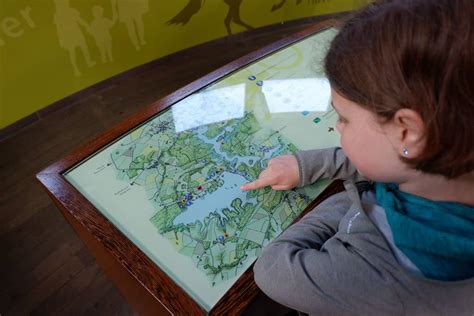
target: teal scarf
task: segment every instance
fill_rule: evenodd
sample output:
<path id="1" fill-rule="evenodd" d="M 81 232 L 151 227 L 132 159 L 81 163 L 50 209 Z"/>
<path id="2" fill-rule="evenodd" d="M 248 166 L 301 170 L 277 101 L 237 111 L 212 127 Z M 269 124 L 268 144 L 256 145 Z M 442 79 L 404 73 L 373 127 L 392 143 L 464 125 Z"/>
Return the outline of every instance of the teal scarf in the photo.
<path id="1" fill-rule="evenodd" d="M 474 277 L 474 208 L 456 202 L 437 202 L 400 191 L 397 185 L 393 184 L 375 183 L 376 201 L 385 210 L 388 222 L 392 230 L 395 244 L 417 267 L 427 278 L 449 281 L 460 280 Z"/>

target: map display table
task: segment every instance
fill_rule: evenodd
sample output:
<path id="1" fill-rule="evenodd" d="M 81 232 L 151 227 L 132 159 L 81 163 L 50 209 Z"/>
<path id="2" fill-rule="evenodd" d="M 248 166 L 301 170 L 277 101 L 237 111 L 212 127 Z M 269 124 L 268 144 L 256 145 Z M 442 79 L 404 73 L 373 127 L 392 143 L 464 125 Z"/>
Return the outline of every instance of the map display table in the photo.
<path id="1" fill-rule="evenodd" d="M 312 208 L 330 182 L 324 181 L 302 188 L 285 191 L 275 191 L 267 188 L 246 192 L 239 190 L 242 184 L 255 180 L 271 158 L 300 150 L 337 146 L 338 140 L 335 125 L 337 116 L 330 104 L 330 86 L 323 73 L 322 60 L 335 30 L 318 25 L 242 58 L 156 102 L 90 143 L 38 174 L 38 178 L 71 224 L 86 242 L 112 278 L 127 285 L 128 291 L 147 304 L 154 301 L 173 314 L 239 314 L 258 292 L 253 280 L 251 267 L 263 248 L 306 211 Z"/>

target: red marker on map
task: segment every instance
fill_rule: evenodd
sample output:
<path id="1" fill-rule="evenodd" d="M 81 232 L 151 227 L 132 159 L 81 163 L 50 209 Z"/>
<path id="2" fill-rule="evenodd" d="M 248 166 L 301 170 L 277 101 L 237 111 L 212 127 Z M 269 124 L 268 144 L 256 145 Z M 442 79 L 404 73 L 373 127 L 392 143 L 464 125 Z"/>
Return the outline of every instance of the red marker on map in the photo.
<path id="1" fill-rule="evenodd" d="M 203 188 L 200 184 L 197 188 L 198 190 L 202 190 Z"/>

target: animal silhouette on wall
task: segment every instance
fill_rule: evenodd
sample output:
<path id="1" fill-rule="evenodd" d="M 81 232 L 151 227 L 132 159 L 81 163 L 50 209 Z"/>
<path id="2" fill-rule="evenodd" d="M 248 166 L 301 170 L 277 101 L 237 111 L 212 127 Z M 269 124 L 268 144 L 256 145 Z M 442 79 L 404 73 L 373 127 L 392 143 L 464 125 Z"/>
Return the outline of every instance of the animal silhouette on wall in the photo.
<path id="1" fill-rule="evenodd" d="M 271 11 L 272 12 L 276 11 L 282 8 L 288 1 L 289 0 L 280 0 L 280 2 L 272 6 Z M 315 5 L 328 2 L 332 1 L 330 0 L 307 0 L 307 5 Z M 353 0 L 356 2 L 364 2 L 365 5 L 373 0 Z M 304 0 L 296 0 L 296 5 L 300 5 L 303 1 Z"/>
<path id="2" fill-rule="evenodd" d="M 246 23 L 241 20 L 240 13 L 240 8 L 243 0 L 223 0 L 228 7 L 228 11 L 224 21 L 225 26 L 227 31 L 229 35 L 232 34 L 231 25 L 232 22 L 238 25 L 240 25 L 248 29 L 253 29 L 253 27 Z M 168 24 L 183 25 L 187 24 L 193 16 L 199 12 L 204 4 L 206 0 L 189 0 L 188 4 L 174 17 L 167 22 Z"/>
<path id="3" fill-rule="evenodd" d="M 286 0 L 281 0 L 278 4 L 274 4 L 271 9 L 271 12 L 281 9 L 285 4 L 288 1 Z M 296 0 L 296 5 L 297 5 L 301 4 L 302 0 Z"/>

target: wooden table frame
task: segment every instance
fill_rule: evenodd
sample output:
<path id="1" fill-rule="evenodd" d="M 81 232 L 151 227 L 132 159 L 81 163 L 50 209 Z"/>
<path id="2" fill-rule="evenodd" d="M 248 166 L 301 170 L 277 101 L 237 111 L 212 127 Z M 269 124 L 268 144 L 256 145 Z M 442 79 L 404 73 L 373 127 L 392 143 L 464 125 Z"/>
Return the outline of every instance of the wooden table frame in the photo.
<path id="1" fill-rule="evenodd" d="M 91 251 L 98 262 L 136 311 L 142 314 L 162 315 L 167 314 L 206 315 L 207 313 L 182 289 L 134 244 L 125 236 L 64 178 L 63 173 L 94 153 L 173 104 L 241 68 L 280 49 L 334 25 L 335 20 L 328 20 L 313 25 L 300 32 L 240 58 L 191 83 L 146 107 L 145 109 L 126 119 L 114 127 L 37 174 L 37 178 L 62 213 Z M 253 272 L 251 266 L 210 311 L 209 315 L 238 315 L 246 308 L 259 292 L 253 280 Z M 333 193 L 340 191 L 341 187 L 340 183 L 333 183 L 307 207 L 297 220 L 305 213 Z"/>

